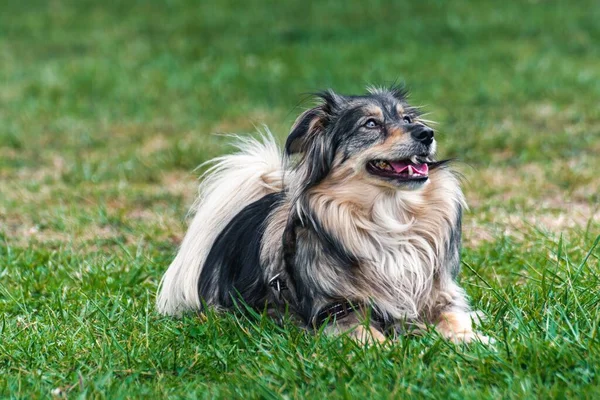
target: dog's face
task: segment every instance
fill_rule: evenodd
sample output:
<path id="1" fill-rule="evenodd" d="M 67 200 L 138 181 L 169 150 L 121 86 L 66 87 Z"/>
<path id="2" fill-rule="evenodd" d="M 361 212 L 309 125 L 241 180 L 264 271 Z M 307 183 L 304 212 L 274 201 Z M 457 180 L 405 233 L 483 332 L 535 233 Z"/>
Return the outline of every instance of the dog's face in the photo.
<path id="1" fill-rule="evenodd" d="M 417 189 L 427 182 L 432 158 L 436 149 L 434 131 L 421 120 L 419 112 L 406 102 L 406 93 L 399 88 L 371 90 L 369 94 L 362 96 L 342 96 L 329 91 L 319 94 L 324 103 L 307 111 L 298 118 L 286 143 L 287 154 L 301 153 L 308 170 L 307 182 L 309 186 L 316 184 L 335 169 L 348 168 L 356 175 L 377 186 L 391 187 L 395 189 Z"/>

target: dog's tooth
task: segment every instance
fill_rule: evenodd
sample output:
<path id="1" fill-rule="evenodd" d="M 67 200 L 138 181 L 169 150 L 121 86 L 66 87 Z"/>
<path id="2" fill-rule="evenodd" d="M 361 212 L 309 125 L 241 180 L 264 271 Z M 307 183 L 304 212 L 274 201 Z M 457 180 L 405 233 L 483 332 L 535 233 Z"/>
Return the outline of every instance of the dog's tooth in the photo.
<path id="1" fill-rule="evenodd" d="M 412 163 L 417 164 L 418 164 L 417 156 L 415 155 L 413 155 L 410 159 Z"/>
<path id="2" fill-rule="evenodd" d="M 408 175 L 411 176 L 412 176 L 414 172 L 413 173 L 413 169 L 409 164 L 408 169 Z"/>
<path id="3" fill-rule="evenodd" d="M 382 160 L 377 162 L 377 168 L 381 169 L 382 170 L 388 170 L 389 168 L 389 164 L 386 162 Z"/>

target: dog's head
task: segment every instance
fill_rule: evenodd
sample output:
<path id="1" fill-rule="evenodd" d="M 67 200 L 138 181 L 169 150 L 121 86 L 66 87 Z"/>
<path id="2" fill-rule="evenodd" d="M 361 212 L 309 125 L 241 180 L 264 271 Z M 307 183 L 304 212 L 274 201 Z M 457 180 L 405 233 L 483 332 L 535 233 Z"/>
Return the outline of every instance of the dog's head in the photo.
<path id="1" fill-rule="evenodd" d="M 420 119 L 419 111 L 407 103 L 406 91 L 401 88 L 393 87 L 389 89 L 371 89 L 368 94 L 360 96 L 342 96 L 329 90 L 318 94 L 321 101 L 319 105 L 304 112 L 296 121 L 286 143 L 286 151 L 289 155 L 300 153 L 302 158 L 301 162 L 307 172 L 306 184 L 313 187 L 336 169 L 343 168 L 374 185 L 397 189 L 417 189 L 427 182 L 430 169 L 438 165 L 432 161 L 436 146 L 433 129 Z"/>

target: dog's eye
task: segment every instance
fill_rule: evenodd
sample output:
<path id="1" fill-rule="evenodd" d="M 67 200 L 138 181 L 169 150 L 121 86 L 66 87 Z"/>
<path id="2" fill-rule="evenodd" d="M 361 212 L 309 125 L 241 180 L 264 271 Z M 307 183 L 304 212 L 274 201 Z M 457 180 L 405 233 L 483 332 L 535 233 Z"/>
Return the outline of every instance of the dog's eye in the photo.
<path id="1" fill-rule="evenodd" d="M 368 119 L 364 125 L 367 128 L 372 129 L 378 127 L 378 124 L 376 120 L 371 118 L 372 119 Z"/>
<path id="2" fill-rule="evenodd" d="M 403 121 L 408 124 L 412 123 L 412 118 L 410 116 L 406 115 L 403 117 Z"/>

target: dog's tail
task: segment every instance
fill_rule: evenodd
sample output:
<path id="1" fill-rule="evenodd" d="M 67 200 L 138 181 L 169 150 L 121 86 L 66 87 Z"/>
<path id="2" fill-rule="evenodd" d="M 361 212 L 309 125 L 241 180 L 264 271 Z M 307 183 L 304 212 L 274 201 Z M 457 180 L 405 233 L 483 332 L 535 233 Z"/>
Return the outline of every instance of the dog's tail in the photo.
<path id="1" fill-rule="evenodd" d="M 157 298 L 157 308 L 160 313 L 168 315 L 177 315 L 189 310 L 198 310 L 201 304 L 198 292 L 198 283 L 202 267 L 215 239 L 232 218 L 246 206 L 268 194 L 283 190 L 284 161 L 281 152 L 270 132 L 266 129 L 259 139 L 235 136 L 236 140 L 237 153 L 216 158 L 208 162 L 211 166 L 204 174 L 199 189 L 199 195 L 191 211 L 196 213 L 176 257 L 169 267 L 161 281 Z"/>

